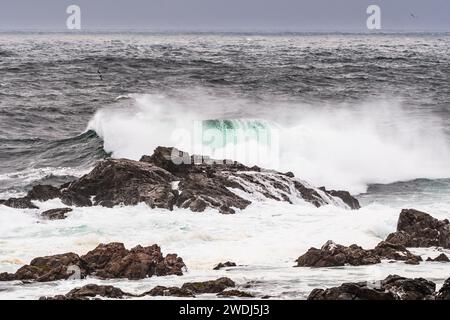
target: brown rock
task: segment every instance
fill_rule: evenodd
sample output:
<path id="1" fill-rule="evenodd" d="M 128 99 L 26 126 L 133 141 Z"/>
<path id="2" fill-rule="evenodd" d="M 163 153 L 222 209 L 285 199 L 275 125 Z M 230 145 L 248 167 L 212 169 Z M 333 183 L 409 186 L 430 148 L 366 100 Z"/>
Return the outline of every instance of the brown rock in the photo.
<path id="1" fill-rule="evenodd" d="M 445 282 L 443 286 L 436 295 L 436 300 L 450 300 L 450 278 L 448 278 Z"/>
<path id="2" fill-rule="evenodd" d="M 411 209 L 403 209 L 400 214 L 397 226 L 397 232 L 390 234 L 386 240 L 391 243 L 398 244 L 408 247 L 429 247 L 438 246 L 449 249 L 450 247 L 450 222 L 447 220 L 438 220 L 426 213 Z"/>
<path id="3" fill-rule="evenodd" d="M 75 288 L 65 295 L 58 295 L 54 297 L 41 297 L 40 300 L 87 300 L 98 297 L 98 296 L 103 297 L 115 299 L 121 299 L 127 296 L 132 296 L 131 294 L 123 292 L 121 289 L 112 286 L 108 286 L 92 284 L 88 284 L 80 288 Z"/>
<path id="4" fill-rule="evenodd" d="M 223 277 L 216 280 L 201 282 L 184 283 L 181 289 L 190 291 L 195 294 L 214 293 L 218 293 L 223 291 L 227 288 L 231 287 L 235 287 L 235 283 L 230 278 Z"/>
<path id="5" fill-rule="evenodd" d="M 252 298 L 255 296 L 251 294 L 250 293 L 238 290 L 227 290 L 217 294 L 218 296 L 225 297 L 233 297 L 248 298 Z"/>
<path id="6" fill-rule="evenodd" d="M 182 259 L 174 254 L 167 255 L 164 259 L 159 246 L 155 245 L 147 247 L 137 246 L 129 251 L 120 243 L 111 243 L 106 245 L 101 244 L 95 249 L 89 252 L 85 255 L 81 257 L 86 264 L 90 273 L 101 278 L 127 278 L 131 280 L 141 279 L 155 275 L 159 276 L 172 275 L 182 275 L 182 270 L 185 266 Z"/>

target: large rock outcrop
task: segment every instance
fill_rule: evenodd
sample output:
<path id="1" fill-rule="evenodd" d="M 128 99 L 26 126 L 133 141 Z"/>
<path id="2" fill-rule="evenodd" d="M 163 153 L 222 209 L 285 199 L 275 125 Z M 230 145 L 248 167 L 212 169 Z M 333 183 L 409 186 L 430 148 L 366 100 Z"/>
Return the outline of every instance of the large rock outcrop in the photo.
<path id="1" fill-rule="evenodd" d="M 450 224 L 449 220 L 439 220 L 424 212 L 412 209 L 403 209 L 400 214 L 397 226 L 397 232 L 391 234 L 387 237 L 386 241 L 394 244 L 398 244 L 407 247 L 442 247 L 450 250 Z"/>
<path id="2" fill-rule="evenodd" d="M 0 273 L 0 281 L 29 280 L 44 282 L 59 280 L 84 278 L 89 275 L 105 279 L 116 278 L 126 278 L 131 280 L 135 280 L 153 276 L 182 275 L 185 265 L 182 259 L 175 254 L 169 254 L 164 257 L 159 246 L 155 245 L 146 247 L 138 246 L 128 251 L 122 243 L 111 243 L 109 244 L 101 244 L 96 248 L 81 257 L 74 253 L 69 253 L 36 258 L 31 261 L 30 264 L 22 267 L 14 274 L 6 273 Z"/>
<path id="3" fill-rule="evenodd" d="M 327 289 L 314 289 L 309 295 L 308 300 L 431 300 L 435 298 L 436 285 L 432 282 L 422 278 L 412 279 L 401 277 L 397 275 L 391 275 L 379 282 L 373 283 L 367 282 L 349 283 L 345 283 L 340 286 Z"/>
<path id="4" fill-rule="evenodd" d="M 182 259 L 175 254 L 170 254 L 165 257 L 163 257 L 159 246 L 155 245 L 147 247 L 137 246 L 128 251 L 122 243 L 111 243 L 109 244 L 101 244 L 96 248 L 80 258 L 86 263 L 87 269 L 91 275 L 106 279 L 111 278 L 126 278 L 131 280 L 135 280 L 153 276 L 182 275 L 182 271 L 185 265 Z"/>
<path id="5" fill-rule="evenodd" d="M 25 198 L 7 200 L 0 203 L 18 208 L 38 208 L 31 200 L 44 201 L 58 197 L 67 206 L 86 206 L 99 205 L 109 207 L 117 205 L 134 205 L 143 202 L 152 208 L 163 208 L 171 210 L 176 206 L 200 213 L 208 208 L 213 208 L 224 214 L 233 214 L 237 209 L 242 210 L 252 203 L 245 194 L 291 203 L 300 198 L 318 207 L 329 204 L 355 209 L 360 207 L 358 200 L 345 191 L 329 191 L 324 188 L 314 188 L 307 183 L 294 177 L 292 173 L 282 173 L 257 167 L 248 167 L 232 160 L 215 160 L 205 156 L 192 155 L 174 148 L 158 147 L 151 156 L 143 156 L 140 161 L 124 159 L 106 159 L 99 162 L 91 172 L 72 182 L 57 188 L 45 185 L 35 186 Z"/>
<path id="6" fill-rule="evenodd" d="M 97 165 L 90 173 L 71 183 L 67 187 L 62 190 L 62 194 L 69 193 L 83 196 L 87 198 L 93 197 L 93 204 L 110 207 L 121 204 L 128 205 L 134 205 L 143 202 L 153 208 L 157 207 L 161 208 L 172 209 L 176 198 L 172 190 L 171 185 L 173 177 L 170 173 L 163 169 L 146 163 L 124 159 L 108 159 L 98 163 Z"/>
<path id="7" fill-rule="evenodd" d="M 328 241 L 319 249 L 315 248 L 311 248 L 303 255 L 296 260 L 297 264 L 297 267 L 330 267 L 350 265 L 355 266 L 375 264 L 380 263 L 383 259 L 404 261 L 411 264 L 416 264 L 422 261 L 421 257 L 413 254 L 404 247 L 399 245 L 395 245 L 387 242 L 382 242 L 377 245 L 375 249 L 366 250 L 361 247 L 354 244 L 347 247 L 333 242 L 334 241 Z"/>

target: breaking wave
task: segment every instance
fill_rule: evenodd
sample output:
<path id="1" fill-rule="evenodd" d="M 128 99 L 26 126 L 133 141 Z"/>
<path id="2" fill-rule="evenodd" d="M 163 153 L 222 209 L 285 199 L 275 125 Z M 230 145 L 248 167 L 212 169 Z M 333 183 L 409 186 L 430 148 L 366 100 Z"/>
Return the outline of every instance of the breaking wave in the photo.
<path id="1" fill-rule="evenodd" d="M 356 104 L 314 105 L 303 103 L 268 101 L 258 103 L 243 99 L 213 95 L 191 90 L 172 95 L 153 94 L 129 95 L 130 99 L 118 101 L 115 106 L 99 110 L 91 120 L 87 129 L 95 131 L 104 141 L 104 149 L 115 157 L 138 159 L 144 154 L 150 154 L 158 145 L 173 146 L 192 153 L 206 154 L 216 158 L 234 159 L 249 165 L 255 165 L 285 171 L 292 171 L 298 176 L 318 186 L 324 185 L 330 188 L 346 189 L 356 193 L 364 192 L 371 183 L 388 183 L 423 178 L 433 179 L 450 177 L 450 140 L 445 131 L 445 123 L 438 117 L 425 110 L 407 108 L 401 100 L 391 99 L 364 102 Z"/>

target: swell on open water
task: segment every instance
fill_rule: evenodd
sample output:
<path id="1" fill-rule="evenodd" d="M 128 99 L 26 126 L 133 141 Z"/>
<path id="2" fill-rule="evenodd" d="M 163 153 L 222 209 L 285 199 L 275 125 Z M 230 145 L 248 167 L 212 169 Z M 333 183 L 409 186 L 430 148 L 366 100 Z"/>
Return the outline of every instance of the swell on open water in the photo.
<path id="1" fill-rule="evenodd" d="M 371 248 L 395 230 L 401 208 L 415 208 L 428 212 L 437 218 L 450 218 L 450 34 L 391 34 L 387 35 L 311 34 L 52 34 L 0 33 L 0 198 L 20 196 L 36 184 L 62 184 L 89 171 L 97 161 L 108 156 L 138 159 L 160 145 L 177 147 L 186 151 L 229 155 L 242 162 L 294 173 L 314 185 L 348 190 L 357 195 L 364 208 L 353 213 L 329 205 L 318 209 L 306 204 L 289 205 L 277 202 L 255 200 L 249 208 L 232 216 L 224 216 L 212 210 L 199 215 L 181 209 L 170 213 L 144 206 L 107 208 L 78 208 L 64 221 L 42 221 L 38 217 L 39 210 L 19 210 L 0 206 L 0 272 L 13 271 L 37 256 L 72 251 L 83 254 L 101 242 L 120 241 L 129 246 L 159 244 L 164 252 L 175 252 L 184 258 L 189 270 L 184 277 L 151 278 L 141 281 L 103 281 L 133 292 L 145 291 L 156 285 L 175 285 L 191 280 L 205 280 L 223 275 L 229 276 L 241 285 L 251 281 L 253 293 L 281 298 L 305 298 L 313 288 L 337 285 L 347 281 L 379 280 L 392 273 L 413 277 L 420 276 L 441 284 L 450 274 L 449 266 L 429 261 L 413 267 L 400 263 L 315 270 L 292 267 L 296 258 L 312 246 L 320 247 L 327 240 Z M 271 132 L 271 143 L 253 142 L 244 146 L 236 142 L 206 151 L 189 134 L 193 125 L 213 120 L 226 121 L 232 126 L 247 128 L 257 123 Z M 47 284 L 0 284 L 0 298 L 32 298 L 66 292 L 79 284 L 102 281 L 88 279 Z M 233 270 L 211 271 L 212 266 L 224 260 L 235 261 L 241 266 Z M 415 253 L 434 257 L 440 253 L 433 249 L 415 249 Z M 41 210 L 63 205 L 57 199 L 40 204 Z M 270 148 L 270 157 L 249 155 L 264 154 Z"/>

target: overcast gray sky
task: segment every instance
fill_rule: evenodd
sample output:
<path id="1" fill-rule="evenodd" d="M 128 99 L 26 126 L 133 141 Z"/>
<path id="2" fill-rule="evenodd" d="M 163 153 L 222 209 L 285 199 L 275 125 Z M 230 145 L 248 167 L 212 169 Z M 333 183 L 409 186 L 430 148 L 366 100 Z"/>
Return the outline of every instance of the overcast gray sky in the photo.
<path id="1" fill-rule="evenodd" d="M 387 30 L 431 30 L 450 31 L 450 0 L 288 0 L 113 0 L 0 0 L 0 29 L 34 29 L 38 30 L 49 29 L 64 29 L 67 16 L 66 9 L 69 4 L 80 5 L 82 12 L 82 28 L 86 30 L 91 29 L 125 29 L 129 28 L 163 30 L 169 29 L 182 30 L 212 30 L 249 31 L 254 30 L 271 31 L 366 31 L 366 9 L 369 4 L 378 4 L 382 10 L 382 29 Z M 416 18 L 411 17 L 412 12 Z"/>

